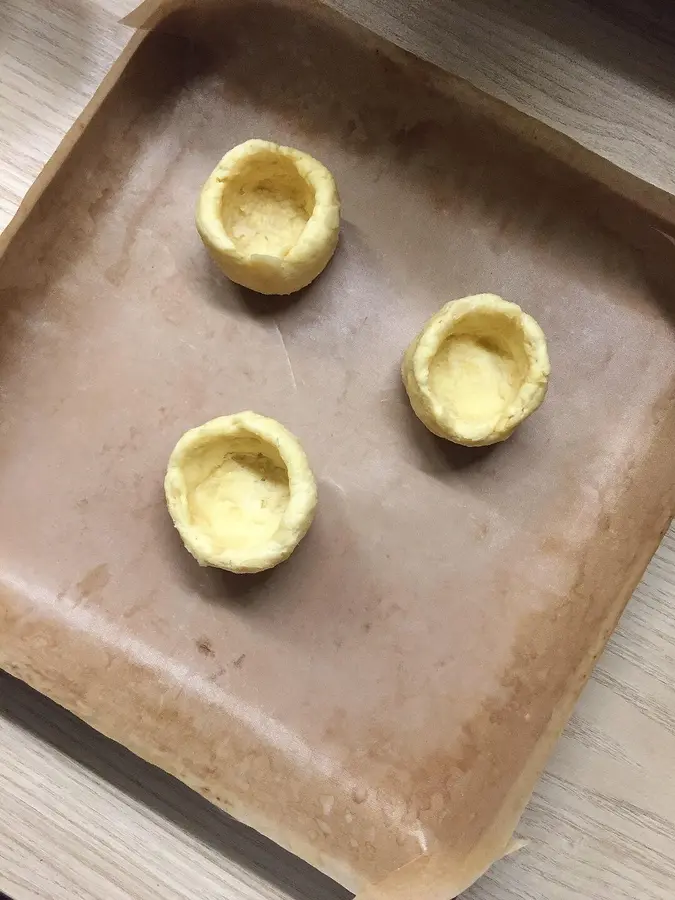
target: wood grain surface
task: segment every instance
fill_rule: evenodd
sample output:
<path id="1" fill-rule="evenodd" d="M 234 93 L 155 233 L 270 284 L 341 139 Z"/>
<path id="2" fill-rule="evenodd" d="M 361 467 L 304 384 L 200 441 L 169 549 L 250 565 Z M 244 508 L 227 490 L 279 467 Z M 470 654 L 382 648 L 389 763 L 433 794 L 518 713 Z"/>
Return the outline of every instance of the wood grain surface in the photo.
<path id="1" fill-rule="evenodd" d="M 0 674 L 0 888 L 17 900 L 188 898 L 283 898 L 335 900 L 349 895 L 310 868 L 228 818 L 186 788 L 99 735 L 17 681 Z M 469 900 L 665 900 L 675 893 L 675 596 L 675 534 L 669 532 L 596 670 L 518 829 L 530 845 L 500 863 L 468 893 Z M 673 14 L 663 3 L 618 2 L 470 0 L 416 0 L 332 0 L 360 20 L 436 61 L 440 52 L 446 65 L 489 91 L 539 117 L 659 187 L 675 192 L 675 131 L 673 105 L 675 64 Z M 0 229 L 8 223 L 33 182 L 132 37 L 115 19 L 132 9 L 134 0 L 2 0 L 0 7 Z"/>

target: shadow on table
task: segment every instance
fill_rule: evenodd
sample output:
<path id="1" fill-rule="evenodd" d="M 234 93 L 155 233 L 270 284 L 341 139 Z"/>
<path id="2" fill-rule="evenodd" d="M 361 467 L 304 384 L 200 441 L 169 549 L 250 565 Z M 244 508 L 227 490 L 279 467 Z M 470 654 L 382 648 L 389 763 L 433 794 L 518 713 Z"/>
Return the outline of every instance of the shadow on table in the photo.
<path id="1" fill-rule="evenodd" d="M 0 671 L 0 715 L 29 730 L 40 739 L 84 766 L 99 777 L 176 825 L 236 864 L 244 867 L 286 894 L 290 900 L 349 900 L 352 895 L 318 871 L 256 832 L 233 819 L 173 777 L 139 758 L 122 746 L 100 734 L 70 713 L 18 680 Z"/>

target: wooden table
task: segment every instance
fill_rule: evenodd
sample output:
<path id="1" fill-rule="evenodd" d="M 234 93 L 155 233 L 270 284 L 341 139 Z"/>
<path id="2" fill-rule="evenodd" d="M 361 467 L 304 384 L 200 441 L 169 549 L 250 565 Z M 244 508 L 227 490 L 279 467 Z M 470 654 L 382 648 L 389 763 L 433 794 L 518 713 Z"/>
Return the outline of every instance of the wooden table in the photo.
<path id="1" fill-rule="evenodd" d="M 236 823 L 169 777 L 143 763 L 15 680 L 0 674 L 0 888 L 17 900 L 232 898 L 284 898 L 326 900 L 347 897 L 346 893 L 311 869 Z M 521 823 L 520 832 L 531 845 L 497 865 L 467 896 L 474 900 L 665 900 L 675 894 L 675 534 L 670 530 L 596 670 Z M 659 1 L 545 0 L 534 5 L 524 0 L 419 0 L 331 0 L 357 18 L 553 126 L 665 192 L 675 193 L 675 20 Z M 131 0 L 2 0 L 0 7 L 0 230 L 8 224 L 34 181 L 132 38 L 116 20 L 135 5 Z"/>

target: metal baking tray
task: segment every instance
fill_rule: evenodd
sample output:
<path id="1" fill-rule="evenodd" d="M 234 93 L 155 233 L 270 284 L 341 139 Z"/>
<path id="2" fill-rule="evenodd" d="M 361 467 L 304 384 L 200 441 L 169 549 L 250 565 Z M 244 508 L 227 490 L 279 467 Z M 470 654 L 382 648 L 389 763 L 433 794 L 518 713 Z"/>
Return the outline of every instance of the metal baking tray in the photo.
<path id="1" fill-rule="evenodd" d="M 2 306 L 0 389 L 0 665 L 365 897 L 433 900 L 457 894 L 508 849 L 517 820 L 571 707 L 674 511 L 672 448 L 675 437 L 675 283 L 671 248 L 652 215 L 552 155 L 531 122 L 521 138 L 501 106 L 324 8 L 293 2 L 251 2 L 179 14 L 146 36 L 0 262 Z M 299 436 L 318 477 L 320 499 L 316 522 L 290 561 L 268 574 L 239 577 L 199 568 L 181 546 L 165 508 L 161 482 L 169 452 L 183 431 L 210 418 L 248 408 L 276 417 Z M 310 288 L 290 298 L 258 297 L 226 281 L 209 260 L 194 229 L 193 208 L 201 185 L 225 149 L 254 135 L 300 147 L 325 162 L 338 180 L 344 215 L 340 245 L 332 264 Z M 540 322 L 549 339 L 553 375 L 546 404 L 503 445 L 472 451 L 437 440 L 413 416 L 400 383 L 400 355 L 426 319 L 449 299 L 485 290 L 516 300 Z"/>

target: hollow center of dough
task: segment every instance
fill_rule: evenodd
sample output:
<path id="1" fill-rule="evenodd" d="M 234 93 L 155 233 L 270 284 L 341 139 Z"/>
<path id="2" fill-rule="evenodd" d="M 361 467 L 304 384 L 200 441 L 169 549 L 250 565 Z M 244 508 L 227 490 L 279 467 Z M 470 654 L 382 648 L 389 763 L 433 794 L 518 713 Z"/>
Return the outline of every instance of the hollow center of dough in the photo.
<path id="1" fill-rule="evenodd" d="M 292 160 L 284 156 L 270 152 L 261 152 L 244 161 L 236 175 L 231 178 L 225 187 L 222 204 L 222 219 L 225 230 L 239 252 L 246 255 L 265 255 L 283 258 L 296 244 L 314 210 L 315 194 L 310 184 L 301 176 Z"/>
<path id="2" fill-rule="evenodd" d="M 493 420 L 511 406 L 527 378 L 528 362 L 523 343 L 523 335 L 520 327 L 509 318 L 496 314 L 487 314 L 483 312 L 470 314 L 461 320 L 451 334 L 444 340 L 432 361 L 429 372 L 429 384 L 431 392 L 447 411 L 459 420 L 474 423 Z"/>
<path id="3" fill-rule="evenodd" d="M 222 441 L 219 445 L 211 446 L 188 464 L 186 475 L 188 487 L 188 502 L 193 524 L 209 535 L 215 546 L 224 549 L 244 549 L 264 544 L 276 533 L 290 497 L 288 473 L 280 458 L 271 458 L 270 453 L 277 454 L 261 441 Z"/>

